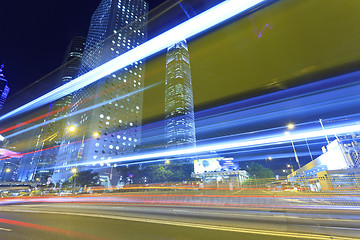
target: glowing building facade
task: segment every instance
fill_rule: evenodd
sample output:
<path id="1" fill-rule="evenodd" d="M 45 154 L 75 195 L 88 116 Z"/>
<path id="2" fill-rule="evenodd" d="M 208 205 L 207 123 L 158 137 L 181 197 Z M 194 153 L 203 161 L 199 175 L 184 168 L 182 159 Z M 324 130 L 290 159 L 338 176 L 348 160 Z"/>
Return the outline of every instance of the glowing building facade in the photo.
<path id="1" fill-rule="evenodd" d="M 3 106 L 10 90 L 10 89 L 7 84 L 8 83 L 5 77 L 3 73 L 2 74 L 4 65 L 3 63 L 0 68 L 0 108 L 1 110 Z"/>
<path id="2" fill-rule="evenodd" d="M 166 58 L 166 68 L 165 91 L 165 108 L 166 130 L 166 140 L 168 148 L 183 146 L 195 146 L 196 143 L 195 128 L 193 98 L 190 63 L 189 58 L 189 53 L 186 40 L 179 42 L 168 48 Z"/>
<path id="3" fill-rule="evenodd" d="M 75 126 L 76 132 L 65 134 L 62 141 L 63 146 L 59 151 L 57 167 L 53 176 L 54 181 L 63 181 L 72 175 L 70 171 L 72 167 L 85 162 L 102 175 L 107 175 L 114 185 L 118 180 L 116 174 L 111 175 L 110 170 L 114 165 L 107 164 L 105 160 L 116 158 L 135 151 L 140 143 L 140 127 L 142 123 L 142 104 L 143 96 L 142 92 L 144 75 L 143 61 L 138 61 L 74 93 L 65 131 L 71 126 Z M 102 0 L 92 17 L 79 74 L 81 75 L 138 46 L 146 40 L 147 30 L 147 20 L 148 4 L 143 0 Z M 80 170 L 87 168 L 83 165 Z"/>
<path id="4" fill-rule="evenodd" d="M 42 182 L 48 182 L 53 173 L 54 167 L 57 159 L 57 155 L 59 150 L 58 145 L 60 145 L 64 132 L 66 122 L 66 118 L 71 102 L 71 95 L 68 95 L 51 103 L 48 109 L 49 113 L 52 112 L 48 117 L 44 119 L 44 123 L 48 123 L 37 132 L 36 137 L 35 153 L 23 158 L 20 168 L 19 175 L 19 181 L 29 181 L 36 180 Z M 85 38 L 78 36 L 73 38 L 68 47 L 64 58 L 62 67 L 60 71 L 61 74 L 59 84 L 62 85 L 76 78 L 78 74 L 85 45 Z"/>
<path id="5" fill-rule="evenodd" d="M 7 84 L 8 83 L 3 73 L 4 64 L 3 63 L 0 67 L 0 110 L 2 109 L 6 99 L 10 90 L 10 89 Z M 0 161 L 0 181 L 7 181 L 13 179 L 13 172 L 6 172 L 6 169 L 10 169 L 9 165 L 13 164 L 12 163 L 11 161 L 7 160 L 4 160 Z"/>

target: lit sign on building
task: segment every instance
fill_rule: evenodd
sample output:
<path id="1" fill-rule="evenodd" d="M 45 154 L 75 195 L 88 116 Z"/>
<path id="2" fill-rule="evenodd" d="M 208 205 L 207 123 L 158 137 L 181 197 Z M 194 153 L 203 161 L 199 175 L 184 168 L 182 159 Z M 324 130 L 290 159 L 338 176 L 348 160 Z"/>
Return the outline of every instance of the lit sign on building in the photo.
<path id="1" fill-rule="evenodd" d="M 194 172 L 195 174 L 199 173 L 210 172 L 224 171 L 233 170 L 235 167 L 233 160 L 235 159 L 231 158 L 218 157 L 218 158 L 199 159 L 194 161 Z"/>

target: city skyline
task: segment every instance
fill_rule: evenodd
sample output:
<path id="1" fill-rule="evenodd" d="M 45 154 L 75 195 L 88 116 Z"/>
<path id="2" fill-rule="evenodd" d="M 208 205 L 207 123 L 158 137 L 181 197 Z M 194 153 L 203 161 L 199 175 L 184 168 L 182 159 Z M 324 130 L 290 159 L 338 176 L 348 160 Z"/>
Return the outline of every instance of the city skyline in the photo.
<path id="1" fill-rule="evenodd" d="M 10 86 L 11 91 L 0 114 L 0 239 L 94 239 L 209 239 L 359 239 L 360 192 L 360 33 L 358 29 L 360 0 L 333 1 L 221 0 L 167 0 L 161 5 L 153 4 L 161 0 L 40 0 L 36 1 L 5 1 L 1 6 L 0 64 L 6 60 L 6 65 L 0 67 L 0 92 Z"/>
<path id="2" fill-rule="evenodd" d="M 249 125 L 251 126 L 246 126 L 247 122 L 245 122 L 245 119 L 251 119 L 251 112 L 249 112 L 247 117 L 243 117 L 245 116 L 240 114 L 237 115 L 237 119 L 243 119 L 243 124 L 240 120 L 236 120 L 238 125 L 234 126 L 234 128 L 230 128 L 230 127 L 223 124 L 223 129 L 220 129 L 222 130 L 215 133 L 215 131 L 213 136 L 217 137 L 218 135 L 216 134 L 223 134 L 225 135 L 234 131 L 243 132 L 245 128 L 247 131 L 256 130 L 263 125 L 255 124 L 251 125 L 251 122 Z M 218 82 L 221 82 L 220 79 L 224 79 L 228 76 L 229 72 L 232 72 L 230 73 L 234 75 L 234 70 L 239 70 L 235 68 L 231 69 L 227 68 L 227 70 L 232 70 L 233 72 L 230 71 L 223 71 L 223 68 L 213 68 L 211 74 L 208 75 L 201 78 L 202 83 L 208 84 L 210 84 L 205 86 L 210 86 L 215 82 L 213 81 L 216 75 Z M 330 107 L 327 108 L 323 108 L 323 112 L 321 113 L 306 112 L 307 115 L 303 114 L 297 114 L 296 119 L 297 120 L 295 123 L 301 122 L 304 118 L 309 116 L 312 120 L 320 117 L 315 115 L 321 115 L 321 117 L 327 119 L 325 124 L 328 125 L 331 120 L 327 120 L 331 119 L 331 115 L 327 115 L 330 117 L 322 117 L 325 116 L 321 114 L 326 114 L 331 111 Z M 275 127 L 279 126 L 279 121 L 290 121 L 292 116 L 287 116 L 282 119 L 275 121 L 273 121 L 274 117 L 269 114 L 268 117 L 268 121 L 266 121 L 266 124 L 271 127 L 271 126 Z M 236 83 L 241 81 L 247 80 L 247 78 L 241 76 L 242 72 L 239 75 L 239 81 L 232 81 L 231 84 L 222 84 L 216 85 L 224 88 L 230 86 L 231 89 L 237 90 L 236 86 L 240 86 L 238 85 L 230 85 L 232 84 L 236 82 Z M 192 60 L 195 64 L 194 63 L 194 67 L 196 73 L 195 76 L 199 77 L 199 65 L 201 64 L 205 64 L 209 63 L 205 61 L 200 61 L 204 59 L 196 59 L 196 57 L 194 62 L 192 58 Z M 191 41 L 189 46 L 197 46 L 198 48 L 192 48 L 194 52 L 195 53 L 197 53 L 198 49 L 199 49 L 199 44 L 197 44 L 197 41 Z M 286 110 L 281 110 L 283 106 L 275 104 L 274 105 L 274 109 L 280 109 L 281 111 L 285 111 Z M 202 138 L 200 139 L 204 139 L 204 129 L 206 128 L 200 128 L 199 132 L 201 133 Z M 257 123 L 261 121 L 263 121 L 264 125 L 266 117 L 262 116 L 262 119 L 256 119 Z M 263 35 L 263 37 L 259 39 L 259 43 L 261 43 L 261 41 L 266 40 L 266 35 Z M 212 89 L 215 94 L 217 89 L 218 90 L 222 90 L 221 88 L 217 88 L 214 87 L 210 89 Z M 210 136 L 212 132 L 211 133 L 211 128 L 209 132 L 209 129 L 206 134 L 209 134 L 206 136 Z M 231 64 L 227 62 L 226 67 L 230 67 L 228 66 L 234 67 L 234 65 L 228 65 Z M 204 48 L 202 54 L 205 54 L 210 55 L 209 52 L 204 52 Z M 214 48 L 213 47 L 212 51 L 219 51 L 218 49 Z M 238 104 L 239 108 L 244 107 L 244 105 Z M 198 80 L 196 82 L 198 88 L 200 84 Z M 256 75 L 258 71 L 251 71 Z M 273 31 L 268 30 L 270 31 L 268 34 L 273 34 Z M 197 54 L 192 55 L 195 56 L 199 57 L 199 54 Z M 208 77 L 209 75 L 214 76 L 214 78 Z M 271 95 L 272 96 L 276 97 L 276 93 Z M 303 111 L 299 107 L 298 111 Z M 216 54 L 216 55 L 218 59 L 219 53 Z M 250 81 L 257 82 L 251 79 L 248 81 Z M 243 114 L 248 112 L 244 110 Z M 220 76 L 221 74 L 223 78 L 219 78 Z M 216 127 L 220 127 L 220 125 L 216 125 Z M 249 25 L 253 24 L 250 21 Z M 226 120 L 228 119 L 224 118 L 222 119 L 228 121 Z M 285 126 L 285 124 L 283 125 L 281 124 L 280 126 Z M 252 34 L 251 30 L 252 30 L 250 27 L 250 31 Z M 215 76 L 212 74 L 215 72 Z M 202 100 L 204 100 L 200 98 L 196 98 Z M 226 50 L 225 48 L 221 50 Z M 222 91 L 217 91 L 217 92 L 221 92 Z M 218 117 L 219 119 L 220 121 L 220 117 Z M 221 135 L 218 137 L 222 137 Z M 297 148 L 300 146 L 296 146 Z M 238 48 L 235 49 L 238 50 Z M 265 95 L 264 98 L 266 98 Z M 223 59 L 225 58 L 220 58 Z M 198 79 L 200 78 L 195 78 Z M 260 103 L 263 104 L 265 103 Z M 319 144 L 321 143 L 316 143 Z"/>

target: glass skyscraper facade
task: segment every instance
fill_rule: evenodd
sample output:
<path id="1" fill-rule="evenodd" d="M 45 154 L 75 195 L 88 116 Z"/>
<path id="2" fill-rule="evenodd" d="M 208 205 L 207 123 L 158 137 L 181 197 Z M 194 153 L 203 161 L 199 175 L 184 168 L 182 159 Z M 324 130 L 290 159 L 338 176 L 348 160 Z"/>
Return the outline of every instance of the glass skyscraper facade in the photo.
<path id="1" fill-rule="evenodd" d="M 19 181 L 28 181 L 37 180 L 44 183 L 50 181 L 57 158 L 57 156 L 63 135 L 66 122 L 65 116 L 68 114 L 71 101 L 71 95 L 68 95 L 51 103 L 48 109 L 49 116 L 44 119 L 45 125 L 35 133 L 36 138 L 35 153 L 31 154 L 31 156 L 24 156 L 20 166 L 19 177 Z M 85 38 L 77 36 L 73 38 L 67 48 L 60 73 L 60 78 L 59 85 L 63 85 L 77 77 L 85 45 Z"/>
<path id="2" fill-rule="evenodd" d="M 9 86 L 8 88 L 8 83 L 6 79 L 5 80 L 5 76 L 3 73 L 4 64 L 3 63 L 0 67 L 0 110 L 2 109 L 7 97 L 10 90 Z M 8 169 L 12 163 L 9 159 L 0 161 L 0 181 L 5 181 L 13 179 L 14 177 L 13 178 L 14 173 L 12 172 L 6 172 L 6 169 Z"/>
<path id="3" fill-rule="evenodd" d="M 102 175 L 108 176 L 112 184 L 116 184 L 119 177 L 115 173 L 111 175 L 110 168 L 115 166 L 108 164 L 106 160 L 117 158 L 136 151 L 141 139 L 142 107 L 143 95 L 141 91 L 143 87 L 144 71 L 143 61 L 138 61 L 123 69 L 99 80 L 92 84 L 74 93 L 72 99 L 72 105 L 69 111 L 69 116 L 58 158 L 57 168 L 53 176 L 54 181 L 63 181 L 72 175 L 71 168 L 66 166 L 86 163 Z M 146 40 L 147 32 L 147 20 L 148 4 L 143 0 L 103 0 L 95 11 L 92 17 L 79 74 L 81 75 L 142 44 Z M 66 130 L 73 125 L 77 130 L 72 134 Z M 86 169 L 83 165 L 79 170 Z"/>
<path id="4" fill-rule="evenodd" d="M 193 95 L 189 54 L 186 40 L 182 41 L 177 43 L 167 49 L 166 62 L 165 96 L 166 141 L 168 148 L 183 146 L 196 146 L 195 123 L 194 116 Z"/>
<path id="5" fill-rule="evenodd" d="M 3 71 L 4 64 L 3 63 L 0 67 L 0 109 L 2 109 L 6 99 L 10 90 L 7 83 L 8 83 L 4 76 Z"/>

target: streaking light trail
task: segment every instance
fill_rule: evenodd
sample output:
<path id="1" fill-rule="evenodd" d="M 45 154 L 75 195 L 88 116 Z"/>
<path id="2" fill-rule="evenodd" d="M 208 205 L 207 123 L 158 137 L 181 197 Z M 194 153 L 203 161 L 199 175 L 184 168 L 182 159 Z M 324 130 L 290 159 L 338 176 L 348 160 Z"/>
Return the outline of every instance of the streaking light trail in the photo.
<path id="1" fill-rule="evenodd" d="M 360 131 L 360 127 L 359 123 L 354 125 L 331 128 L 324 130 L 311 131 L 307 131 L 295 134 L 281 135 L 278 134 L 271 137 L 261 138 L 252 140 L 248 140 L 236 139 L 231 141 L 209 144 L 201 146 L 194 148 L 187 148 L 149 153 L 135 155 L 113 159 L 110 159 L 98 161 L 85 162 L 63 166 L 61 168 L 84 165 L 99 164 L 106 164 L 120 162 L 129 162 L 141 160 L 152 159 L 177 156 L 184 155 L 192 155 L 206 152 L 215 151 L 222 151 L 233 150 L 242 148 L 247 147 L 251 147 L 288 142 L 297 140 L 308 139 L 323 137 L 324 134 L 329 135 L 336 135 L 353 132 Z"/>
<path id="2" fill-rule="evenodd" d="M 171 29 L 164 33 L 127 52 L 112 60 L 73 80 L 24 105 L 9 112 L 0 117 L 0 121 L 4 120 L 17 115 L 31 110 L 56 100 L 84 87 L 128 65 L 146 58 L 184 39 L 187 39 L 208 29 L 238 14 L 248 10 L 266 1 L 267 0 L 227 0 Z"/>
<path id="3" fill-rule="evenodd" d="M 125 98 L 138 93 L 146 90 L 150 88 L 159 84 L 159 83 L 152 85 L 132 92 L 113 99 L 108 100 L 89 107 L 80 110 L 54 119 L 32 126 L 20 131 L 18 131 L 10 135 L 6 136 L 6 139 L 8 139 L 24 133 L 29 131 L 40 127 L 66 118 L 68 118 L 72 116 L 77 115 L 81 113 L 86 112 L 90 110 L 104 105 L 109 104 L 117 100 Z"/>

